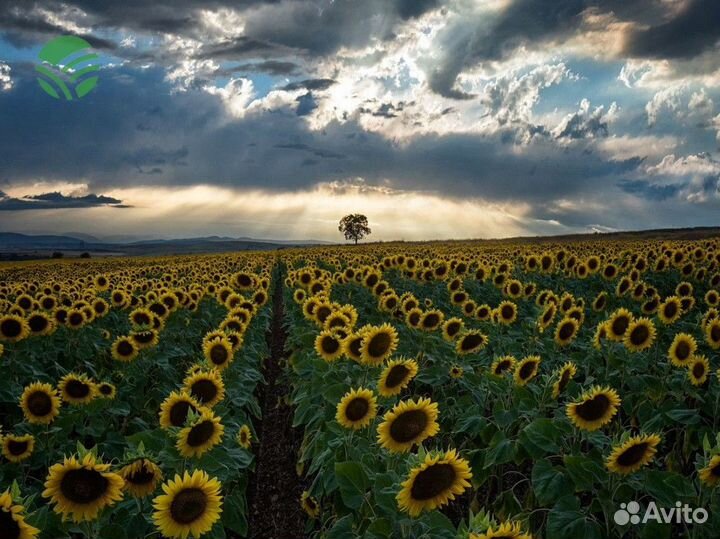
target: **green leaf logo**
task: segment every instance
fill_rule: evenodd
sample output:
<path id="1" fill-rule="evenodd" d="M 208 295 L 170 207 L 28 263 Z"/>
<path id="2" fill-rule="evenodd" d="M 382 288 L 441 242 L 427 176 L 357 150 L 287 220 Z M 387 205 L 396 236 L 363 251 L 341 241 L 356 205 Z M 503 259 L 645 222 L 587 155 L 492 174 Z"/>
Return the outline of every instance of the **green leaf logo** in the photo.
<path id="1" fill-rule="evenodd" d="M 63 98 L 68 101 L 86 96 L 97 84 L 98 76 L 86 76 L 99 70 L 98 66 L 93 62 L 98 58 L 97 54 L 91 52 L 91 45 L 85 40 L 76 36 L 68 35 L 56 38 L 46 44 L 41 50 L 37 58 L 43 63 L 36 65 L 36 71 L 40 74 L 37 79 L 40 86 L 47 94 L 56 99 Z"/>

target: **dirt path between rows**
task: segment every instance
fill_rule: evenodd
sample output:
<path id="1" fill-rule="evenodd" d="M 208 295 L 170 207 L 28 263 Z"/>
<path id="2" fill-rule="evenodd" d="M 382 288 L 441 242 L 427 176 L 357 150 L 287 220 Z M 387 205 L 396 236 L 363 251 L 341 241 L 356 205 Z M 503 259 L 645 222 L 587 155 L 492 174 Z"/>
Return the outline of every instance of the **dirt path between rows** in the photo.
<path id="1" fill-rule="evenodd" d="M 284 305 L 283 292 L 285 268 L 279 265 L 274 275 L 272 300 L 273 304 L 273 314 L 267 336 L 271 354 L 262 367 L 266 384 L 260 388 L 260 400 L 262 408 L 262 420 L 257 430 L 260 444 L 257 453 L 256 471 L 248 487 L 249 505 L 249 537 L 255 539 L 299 539 L 304 537 L 304 525 L 305 517 L 299 502 L 302 491 L 302 486 L 296 472 L 297 451 L 300 443 L 301 433 L 292 427 L 293 408 L 284 401 L 290 390 L 284 375 L 286 330 L 284 326 Z"/>

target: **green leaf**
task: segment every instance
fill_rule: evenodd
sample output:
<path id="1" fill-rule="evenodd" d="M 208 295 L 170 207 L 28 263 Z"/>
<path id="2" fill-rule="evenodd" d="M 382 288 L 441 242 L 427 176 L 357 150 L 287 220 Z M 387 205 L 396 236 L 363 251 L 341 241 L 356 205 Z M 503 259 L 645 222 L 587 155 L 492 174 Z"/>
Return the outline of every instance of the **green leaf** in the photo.
<path id="1" fill-rule="evenodd" d="M 507 439 L 502 431 L 498 431 L 491 440 L 485 456 L 485 467 L 487 468 L 497 464 L 502 464 L 511 461 L 514 457 L 515 451 L 515 447 L 512 441 Z"/>
<path id="2" fill-rule="evenodd" d="M 327 539 L 345 539 L 356 536 L 354 535 L 352 526 L 353 520 L 353 515 L 347 515 L 336 522 L 332 529 L 327 533 Z"/>
<path id="3" fill-rule="evenodd" d="M 392 523 L 388 519 L 384 518 L 374 519 L 367 530 L 367 533 L 374 535 L 378 537 L 388 538 L 392 537 L 393 529 Z"/>
<path id="4" fill-rule="evenodd" d="M 356 510 L 360 508 L 363 502 L 365 493 L 368 489 L 369 483 L 367 475 L 362 465 L 356 462 L 350 461 L 335 463 L 335 473 L 339 487 L 341 496 L 343 501 L 348 508 Z"/>
<path id="5" fill-rule="evenodd" d="M 697 494 L 690 478 L 671 472 L 655 470 L 648 470 L 645 474 L 644 488 L 653 497 L 658 505 L 674 506 L 677 501 L 683 501 L 691 499 L 697 496 Z"/>
<path id="6" fill-rule="evenodd" d="M 127 534 L 124 527 L 118 524 L 109 524 L 99 529 L 99 537 L 102 537 L 104 539 L 127 539 Z"/>
<path id="7" fill-rule="evenodd" d="M 575 485 L 577 490 L 584 491 L 592 490 L 595 483 L 602 483 L 607 476 L 605 469 L 602 464 L 588 457 L 577 455 L 569 455 L 564 457 L 564 463 L 568 474 Z"/>
<path id="8" fill-rule="evenodd" d="M 224 497 L 223 504 L 222 522 L 224 526 L 243 537 L 247 534 L 248 525 L 245 513 L 246 509 L 246 502 L 243 494 L 239 489 Z"/>
<path id="9" fill-rule="evenodd" d="M 582 511 L 578 500 L 573 495 L 567 495 L 559 499 L 549 514 L 547 528 L 547 537 L 554 539 L 601 539 L 603 535 L 602 531 L 597 523 L 588 519 Z"/>
<path id="10" fill-rule="evenodd" d="M 559 426 L 559 423 L 547 418 L 539 418 L 534 420 L 524 428 L 519 437 L 519 442 L 532 458 L 541 458 L 548 454 L 559 452 L 560 448 L 558 443 L 564 432 Z"/>
<path id="11" fill-rule="evenodd" d="M 541 505 L 549 505 L 573 490 L 571 482 L 565 476 L 561 471 L 551 465 L 548 461 L 540 460 L 533 466 L 531 478 L 534 493 Z"/>

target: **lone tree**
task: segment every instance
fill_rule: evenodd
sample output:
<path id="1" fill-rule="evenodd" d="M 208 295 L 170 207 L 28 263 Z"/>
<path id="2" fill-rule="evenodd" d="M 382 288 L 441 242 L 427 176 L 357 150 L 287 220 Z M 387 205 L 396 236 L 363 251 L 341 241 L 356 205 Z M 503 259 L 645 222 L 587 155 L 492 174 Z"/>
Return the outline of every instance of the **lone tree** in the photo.
<path id="1" fill-rule="evenodd" d="M 370 234 L 371 230 L 368 225 L 368 220 L 366 216 L 361 214 L 351 214 L 345 216 L 340 220 L 338 229 L 344 234 L 346 240 L 354 240 L 355 244 L 357 244 L 359 240 Z"/>

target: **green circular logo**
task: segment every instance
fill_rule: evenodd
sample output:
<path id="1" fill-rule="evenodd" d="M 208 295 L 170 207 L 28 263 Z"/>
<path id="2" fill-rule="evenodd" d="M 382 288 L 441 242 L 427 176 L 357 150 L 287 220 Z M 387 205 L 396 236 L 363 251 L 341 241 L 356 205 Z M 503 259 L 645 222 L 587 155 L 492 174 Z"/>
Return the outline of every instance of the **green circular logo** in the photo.
<path id="1" fill-rule="evenodd" d="M 37 79 L 40 86 L 47 94 L 56 99 L 63 98 L 68 101 L 86 96 L 97 85 L 98 79 L 97 75 L 87 76 L 98 71 L 99 67 L 94 63 L 99 56 L 92 52 L 92 47 L 87 41 L 77 36 L 68 35 L 56 38 L 47 43 L 41 50 L 37 58 L 42 62 L 35 67 L 39 75 Z"/>

